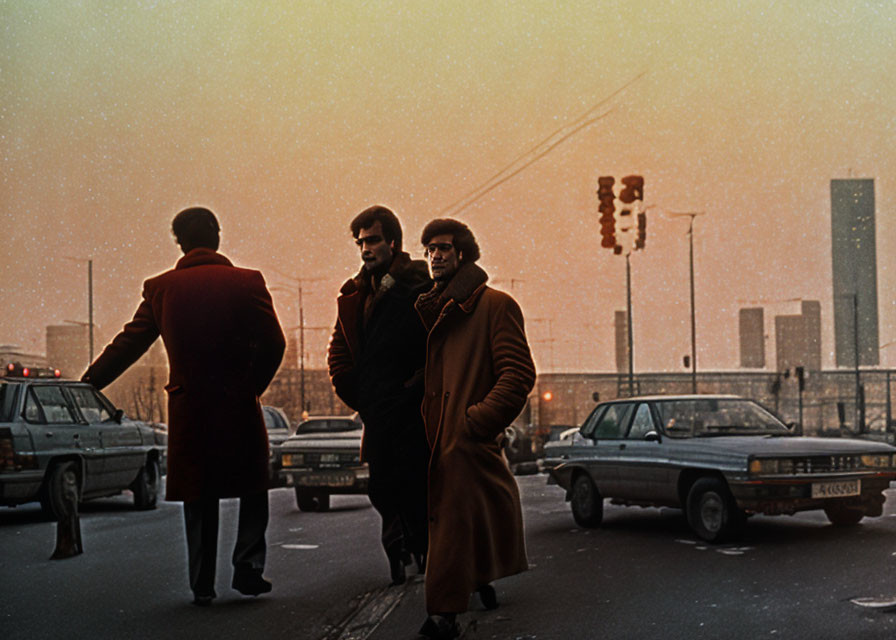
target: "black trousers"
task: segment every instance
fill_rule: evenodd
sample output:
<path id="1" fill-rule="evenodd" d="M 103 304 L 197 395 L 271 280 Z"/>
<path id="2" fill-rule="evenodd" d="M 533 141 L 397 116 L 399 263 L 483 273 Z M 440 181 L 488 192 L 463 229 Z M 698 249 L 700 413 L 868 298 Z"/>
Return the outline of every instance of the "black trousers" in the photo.
<path id="1" fill-rule="evenodd" d="M 370 474 L 368 490 L 369 499 L 382 518 L 381 542 L 388 557 L 405 551 L 422 555 L 426 553 L 428 540 L 427 499 L 428 449 L 410 451 L 405 447 L 378 450 L 368 461 Z"/>
<path id="2" fill-rule="evenodd" d="M 219 521 L 219 498 L 205 498 L 196 501 L 184 502 L 183 506 L 188 556 L 189 578 L 191 589 L 197 594 L 214 595 Z M 266 551 L 265 535 L 269 517 L 268 493 L 264 491 L 239 498 L 238 530 L 232 558 L 235 569 L 264 570 Z"/>

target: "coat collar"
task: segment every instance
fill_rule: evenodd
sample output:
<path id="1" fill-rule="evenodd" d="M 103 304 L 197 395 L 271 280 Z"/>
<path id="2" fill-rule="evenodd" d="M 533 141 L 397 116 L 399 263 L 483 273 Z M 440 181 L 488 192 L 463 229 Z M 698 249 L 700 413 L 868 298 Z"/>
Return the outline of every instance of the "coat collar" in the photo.
<path id="1" fill-rule="evenodd" d="M 196 266 L 209 265 L 234 266 L 229 259 L 213 250 L 208 248 L 197 248 L 191 250 L 179 259 L 174 269 L 183 269 Z"/>
<path id="2" fill-rule="evenodd" d="M 418 314 L 426 327 L 429 331 L 456 306 L 467 314 L 472 313 L 480 296 L 485 289 L 488 276 L 485 271 L 473 263 L 464 263 L 444 288 L 440 290 L 437 285 L 427 292 L 420 295 L 415 304 Z"/>
<path id="3" fill-rule="evenodd" d="M 400 252 L 394 259 L 383 281 L 389 288 L 397 282 L 406 282 L 412 286 L 421 284 L 429 278 L 426 263 L 421 260 L 412 260 L 408 252 Z M 362 266 L 358 274 L 344 283 L 340 289 L 340 294 L 347 295 L 360 291 L 371 291 L 371 278 L 366 269 Z"/>
<path id="4" fill-rule="evenodd" d="M 458 269 L 441 294 L 441 299 L 454 301 L 467 313 L 471 312 L 488 279 L 487 273 L 480 267 L 474 263 L 464 263 Z"/>

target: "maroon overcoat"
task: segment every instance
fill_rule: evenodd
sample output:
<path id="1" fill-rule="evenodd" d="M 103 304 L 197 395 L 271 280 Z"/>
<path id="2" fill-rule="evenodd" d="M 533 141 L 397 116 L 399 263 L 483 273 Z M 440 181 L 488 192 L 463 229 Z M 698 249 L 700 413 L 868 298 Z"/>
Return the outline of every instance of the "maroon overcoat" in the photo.
<path id="1" fill-rule="evenodd" d="M 173 269 L 144 282 L 143 300 L 134 316 L 85 373 L 83 378 L 101 389 L 114 380 L 147 350 L 160 334 L 168 354 L 170 369 L 168 391 L 169 422 L 167 500 L 193 501 L 202 497 L 234 497 L 266 490 L 268 482 L 268 441 L 258 398 L 274 377 L 283 355 L 285 341 L 261 272 L 234 267 L 230 260 L 210 249 L 200 248 L 186 253 Z"/>
<path id="2" fill-rule="evenodd" d="M 429 549 L 425 580 L 426 609 L 430 613 L 465 612 L 471 592 L 491 581 L 527 570 L 527 566 L 520 498 L 516 482 L 499 445 L 504 430 L 519 415 L 535 382 L 535 370 L 525 334 L 522 312 L 511 296 L 486 286 L 487 274 L 474 263 L 462 265 L 439 297 L 435 290 L 419 297 L 416 307 L 429 331 L 425 375 L 425 396 L 422 408 L 427 436 L 432 449 L 429 472 Z"/>

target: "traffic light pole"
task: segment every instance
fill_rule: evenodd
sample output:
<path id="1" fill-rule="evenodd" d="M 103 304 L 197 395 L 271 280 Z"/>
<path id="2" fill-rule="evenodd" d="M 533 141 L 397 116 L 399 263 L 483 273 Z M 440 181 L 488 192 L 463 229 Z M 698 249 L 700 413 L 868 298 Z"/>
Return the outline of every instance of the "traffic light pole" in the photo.
<path id="1" fill-rule="evenodd" d="M 631 290 L 631 281 L 630 254 L 626 254 L 626 277 L 627 299 L 627 336 L 628 358 L 628 376 L 629 396 L 634 396 L 633 373 L 633 334 L 632 313 Z"/>

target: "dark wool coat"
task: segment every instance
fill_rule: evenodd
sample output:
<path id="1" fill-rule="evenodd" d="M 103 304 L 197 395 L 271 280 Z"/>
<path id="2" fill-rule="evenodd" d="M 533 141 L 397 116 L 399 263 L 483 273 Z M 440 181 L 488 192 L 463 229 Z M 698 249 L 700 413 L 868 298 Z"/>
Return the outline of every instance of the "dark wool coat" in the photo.
<path id="1" fill-rule="evenodd" d="M 337 302 L 338 314 L 328 351 L 328 365 L 332 383 L 337 394 L 348 406 L 358 412 L 366 427 L 362 441 L 362 459 L 368 460 L 384 447 L 392 451 L 397 446 L 428 458 L 428 448 L 425 441 L 419 407 L 423 393 L 423 372 L 426 344 L 426 330 L 420 322 L 414 307 L 417 297 L 432 286 L 426 263 L 420 260 L 412 261 L 407 253 L 403 252 L 396 256 L 376 292 L 372 291 L 371 278 L 365 268 L 342 285 Z"/>
<path id="2" fill-rule="evenodd" d="M 535 381 L 535 370 L 526 338 L 521 310 L 511 296 L 486 286 L 487 274 L 475 264 L 462 264 L 441 295 L 435 290 L 418 298 L 417 309 L 429 330 L 425 376 L 425 395 L 422 407 L 427 435 L 432 449 L 429 473 L 429 550 L 425 581 L 426 608 L 430 613 L 465 612 L 471 592 L 491 581 L 527 570 L 520 498 L 517 485 L 499 445 L 503 431 L 522 410 Z"/>
<path id="3" fill-rule="evenodd" d="M 185 254 L 173 269 L 144 282 L 143 300 L 134 316 L 84 374 L 84 379 L 101 389 L 115 379 L 148 349 L 160 334 L 169 358 L 168 408 L 169 412 L 167 499 L 189 501 L 209 497 L 234 497 L 266 490 L 268 481 L 268 440 L 258 399 L 274 376 L 282 358 L 285 341 L 261 272 L 234 267 L 230 260 L 210 249 L 198 248 Z"/>

